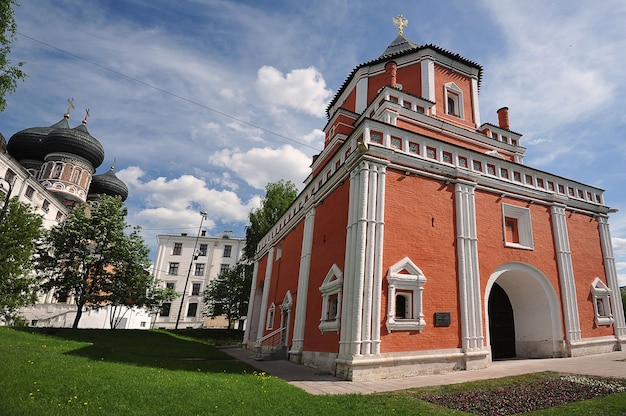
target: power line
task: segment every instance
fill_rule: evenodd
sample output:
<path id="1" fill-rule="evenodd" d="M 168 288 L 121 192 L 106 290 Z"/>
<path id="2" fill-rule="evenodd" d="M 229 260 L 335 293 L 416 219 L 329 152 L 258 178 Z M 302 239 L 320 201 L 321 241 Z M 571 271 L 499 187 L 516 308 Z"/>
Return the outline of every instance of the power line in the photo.
<path id="1" fill-rule="evenodd" d="M 321 151 L 318 148 L 283 135 L 274 131 L 236 117 L 224 112 L 169 91 L 118 71 L 68 51 L 22 33 L 18 31 L 17 34 L 47 47 L 77 59 L 81 60 L 99 68 L 142 85 L 178 99 L 212 112 L 235 121 L 263 131 L 272 135 L 297 144 L 301 146 L 307 147 L 316 151 Z"/>

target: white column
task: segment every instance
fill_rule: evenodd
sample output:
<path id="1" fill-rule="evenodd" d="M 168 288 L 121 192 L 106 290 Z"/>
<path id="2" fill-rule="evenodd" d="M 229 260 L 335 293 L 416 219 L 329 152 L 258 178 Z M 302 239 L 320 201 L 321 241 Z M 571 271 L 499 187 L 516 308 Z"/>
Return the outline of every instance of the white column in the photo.
<path id="1" fill-rule="evenodd" d="M 375 259 L 374 272 L 372 312 L 372 341 L 371 354 L 380 354 L 380 325 L 381 307 L 383 272 L 382 264 L 383 258 L 384 228 L 385 189 L 386 173 L 386 166 L 379 166 L 377 193 L 376 218 L 376 236 L 375 243 L 376 247 L 374 257 Z"/>
<path id="2" fill-rule="evenodd" d="M 566 339 L 569 341 L 576 341 L 581 339 L 581 334 L 574 276 L 565 212 L 565 207 L 560 205 L 554 205 L 550 207 L 553 227 L 553 234 L 558 265 L 562 304 L 566 333 Z"/>
<path id="3" fill-rule="evenodd" d="M 480 114 L 478 94 L 478 79 L 473 78 L 471 82 L 471 90 L 472 106 L 475 124 L 475 127 L 478 129 L 480 126 Z"/>
<path id="4" fill-rule="evenodd" d="M 266 326 L 265 322 L 270 288 L 273 263 L 274 251 L 274 246 L 267 252 L 267 260 L 263 290 L 261 306 L 259 317 L 257 336 L 257 339 L 262 338 Z"/>
<path id="5" fill-rule="evenodd" d="M 431 101 L 435 103 L 435 84 L 434 61 L 431 59 L 424 59 L 421 63 L 421 71 L 422 97 L 426 98 Z M 432 106 L 432 110 L 434 116 L 436 113 L 436 106 Z"/>
<path id="6" fill-rule="evenodd" d="M 251 285 L 249 298 L 249 302 L 247 311 L 246 326 L 243 339 L 243 343 L 247 345 L 250 339 L 256 340 L 257 336 L 256 332 L 258 332 L 258 326 L 256 329 L 255 333 L 251 334 L 252 323 L 253 317 L 254 303 L 256 296 L 256 286 L 258 271 L 258 261 L 255 261 L 254 265 Z"/>
<path id="7" fill-rule="evenodd" d="M 480 276 L 478 262 L 475 197 L 475 184 L 458 182 L 455 187 L 455 207 L 457 242 L 458 270 L 460 306 L 460 313 L 462 337 L 462 346 L 465 351 L 477 350 L 483 347 L 482 305 L 480 293 Z"/>
<path id="8" fill-rule="evenodd" d="M 600 237 L 604 261 L 605 271 L 607 278 L 608 285 L 611 290 L 611 304 L 614 320 L 613 324 L 616 337 L 626 342 L 626 326 L 620 290 L 618 282 L 614 255 L 613 252 L 610 231 L 607 216 L 599 216 L 598 219 Z"/>
<path id="9" fill-rule="evenodd" d="M 299 272 L 294 325 L 294 332 L 291 351 L 293 353 L 300 353 L 303 349 L 304 333 L 305 329 L 307 300 L 309 284 L 310 267 L 312 248 L 315 213 L 315 208 L 313 207 L 307 212 L 305 220 Z"/>

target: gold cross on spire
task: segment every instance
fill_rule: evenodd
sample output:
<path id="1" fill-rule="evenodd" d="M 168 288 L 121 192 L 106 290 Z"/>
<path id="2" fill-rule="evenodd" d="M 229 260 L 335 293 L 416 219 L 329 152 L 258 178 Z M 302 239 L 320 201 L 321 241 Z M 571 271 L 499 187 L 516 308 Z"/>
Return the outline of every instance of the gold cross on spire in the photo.
<path id="1" fill-rule="evenodd" d="M 408 25 L 408 21 L 400 12 L 400 14 L 392 19 L 393 24 L 398 27 L 398 35 L 402 35 L 403 33 L 403 29 L 407 27 Z"/>
<path id="2" fill-rule="evenodd" d="M 82 124 L 86 125 L 87 123 L 87 121 L 90 115 L 89 112 L 89 108 L 86 109 L 86 114 L 83 120 L 82 119 Z"/>
<path id="3" fill-rule="evenodd" d="M 68 104 L 69 104 L 65 115 L 64 116 L 69 119 L 71 110 L 75 108 L 73 102 L 74 102 L 74 98 L 68 98 Z"/>

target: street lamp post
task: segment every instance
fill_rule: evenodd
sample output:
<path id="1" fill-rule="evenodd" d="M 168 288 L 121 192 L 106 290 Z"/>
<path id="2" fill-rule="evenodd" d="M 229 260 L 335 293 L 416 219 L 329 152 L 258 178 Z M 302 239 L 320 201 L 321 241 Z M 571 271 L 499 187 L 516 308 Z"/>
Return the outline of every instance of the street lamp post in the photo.
<path id="1" fill-rule="evenodd" d="M 203 222 L 207 215 L 208 212 L 202 211 L 200 213 L 202 217 L 196 238 L 194 248 L 190 262 L 185 282 L 184 289 L 182 295 L 178 313 L 175 326 L 175 329 L 178 329 L 180 319 L 181 315 L 187 288 L 190 276 L 190 274 L 193 264 L 194 260 L 196 260 L 198 256 L 196 250 L 197 250 L 197 246 L 201 232 Z"/>
<path id="2" fill-rule="evenodd" d="M 4 204 L 1 211 L 0 212 L 0 223 L 1 223 L 8 209 L 10 199 L 14 184 L 9 181 L 8 179 L 4 178 L 0 178 L 0 190 L 4 190 L 4 186 L 3 182 L 5 182 L 8 186 L 7 192 L 4 199 Z"/>

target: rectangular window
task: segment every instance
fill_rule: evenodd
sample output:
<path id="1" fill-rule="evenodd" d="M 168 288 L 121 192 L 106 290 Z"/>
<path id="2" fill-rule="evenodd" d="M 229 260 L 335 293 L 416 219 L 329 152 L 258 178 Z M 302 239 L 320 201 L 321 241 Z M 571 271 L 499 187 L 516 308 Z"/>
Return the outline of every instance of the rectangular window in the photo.
<path id="1" fill-rule="evenodd" d="M 197 313 L 197 309 L 198 305 L 197 303 L 189 303 L 187 313 L 187 317 L 196 317 Z"/>
<path id="2" fill-rule="evenodd" d="M 175 289 L 175 283 L 173 282 L 167 282 L 166 284 L 166 288 L 171 289 Z"/>
<path id="3" fill-rule="evenodd" d="M 44 212 L 48 212 L 49 210 L 50 202 L 48 200 L 44 200 L 41 207 Z"/>
<path id="4" fill-rule="evenodd" d="M 568 195 L 572 197 L 574 197 L 575 193 L 574 195 L 574 188 L 570 187 L 568 187 Z"/>
<path id="5" fill-rule="evenodd" d="M 182 251 L 182 243 L 174 243 L 174 246 L 172 254 L 175 255 L 181 255 Z"/>
<path id="6" fill-rule="evenodd" d="M 442 153 L 442 158 L 443 162 L 452 164 L 452 155 L 450 152 L 444 151 Z"/>
<path id="7" fill-rule="evenodd" d="M 208 245 L 206 244 L 200 244 L 198 255 L 199 256 L 205 256 L 207 255 L 207 251 Z"/>
<path id="8" fill-rule="evenodd" d="M 390 96 L 389 98 L 389 102 L 390 101 L 394 103 L 398 103 L 398 98 L 394 96 Z"/>
<path id="9" fill-rule="evenodd" d="M 537 178 L 537 186 L 543 188 L 544 188 L 544 180 L 540 178 Z"/>
<path id="10" fill-rule="evenodd" d="M 529 185 L 533 185 L 533 177 L 530 175 L 525 175 L 525 183 Z"/>
<path id="11" fill-rule="evenodd" d="M 548 190 L 553 192 L 555 189 L 554 183 L 550 181 L 548 181 L 547 184 Z"/>
<path id="12" fill-rule="evenodd" d="M 419 144 L 414 142 L 409 142 L 409 152 L 417 154 L 419 154 L 420 151 Z"/>
<path id="13" fill-rule="evenodd" d="M 383 136 L 381 132 L 371 131 L 370 134 L 370 138 L 371 142 L 375 143 L 382 144 L 383 140 Z"/>
<path id="14" fill-rule="evenodd" d="M 29 199 L 33 199 L 32 198 L 34 194 L 34 188 L 33 188 L 30 186 L 28 186 L 25 192 L 25 196 Z"/>
<path id="15" fill-rule="evenodd" d="M 201 294 L 200 293 L 201 283 L 193 283 L 192 286 L 192 294 L 193 296 L 197 296 Z"/>
<path id="16" fill-rule="evenodd" d="M 564 186 L 560 184 L 558 186 L 558 192 L 562 194 L 565 193 Z"/>
<path id="17" fill-rule="evenodd" d="M 221 264 L 220 267 L 220 274 L 221 274 L 229 270 L 229 265 L 227 264 Z"/>
<path id="18" fill-rule="evenodd" d="M 473 170 L 482 172 L 482 163 L 479 161 L 474 160 L 473 163 Z"/>
<path id="19" fill-rule="evenodd" d="M 503 218 L 503 226 L 505 246 L 515 248 L 530 249 L 530 250 L 534 249 L 530 214 L 530 210 L 527 208 L 506 204 L 502 204 Z"/>
<path id="20" fill-rule="evenodd" d="M 494 132 L 492 132 L 492 137 L 494 140 L 498 140 L 498 134 Z"/>
<path id="21" fill-rule="evenodd" d="M 168 275 L 177 275 L 178 273 L 179 267 L 179 263 L 177 262 L 170 262 L 169 265 Z"/>
<path id="22" fill-rule="evenodd" d="M 16 177 L 16 173 L 10 169 L 7 169 L 7 170 L 3 178 L 11 184 L 13 184 L 15 180 Z"/>
<path id="23" fill-rule="evenodd" d="M 509 176 L 508 169 L 504 168 L 501 168 L 500 173 L 502 178 L 509 179 Z"/>
<path id="24" fill-rule="evenodd" d="M 424 114 L 425 112 L 425 108 L 420 106 L 416 106 L 416 112 L 419 113 Z"/>
<path id="25" fill-rule="evenodd" d="M 436 159 L 436 149 L 432 147 L 427 147 L 427 157 L 432 159 Z"/>
<path id="26" fill-rule="evenodd" d="M 487 173 L 491 175 L 495 175 L 496 174 L 496 170 L 495 165 L 489 164 L 487 164 Z"/>
<path id="27" fill-rule="evenodd" d="M 468 168 L 468 161 L 466 157 L 460 156 L 458 158 L 458 164 L 459 166 L 464 168 Z"/>
<path id="28" fill-rule="evenodd" d="M 168 317 L 170 315 L 171 303 L 163 303 L 162 307 L 161 305 L 160 315 L 164 317 Z"/>
<path id="29" fill-rule="evenodd" d="M 584 193 L 583 191 L 579 189 L 578 191 L 577 189 L 578 198 L 583 199 L 584 199 Z"/>
<path id="30" fill-rule="evenodd" d="M 518 172 L 514 171 L 514 173 L 513 177 L 515 181 L 521 182 L 521 174 Z"/>
<path id="31" fill-rule="evenodd" d="M 402 149 L 402 141 L 400 138 L 392 136 L 391 139 L 391 147 L 397 149 Z"/>
<path id="32" fill-rule="evenodd" d="M 231 257 L 232 247 L 231 245 L 225 245 L 224 248 L 223 257 Z"/>
<path id="33" fill-rule="evenodd" d="M 204 274 L 205 268 L 205 264 L 203 263 L 196 263 L 195 266 L 195 270 L 194 275 L 197 276 L 203 276 Z"/>
<path id="34" fill-rule="evenodd" d="M 408 109 L 411 109 L 412 107 L 412 103 L 409 101 L 405 101 L 407 100 L 403 101 L 403 106 Z"/>

